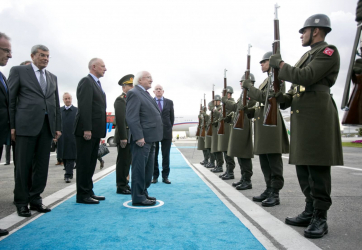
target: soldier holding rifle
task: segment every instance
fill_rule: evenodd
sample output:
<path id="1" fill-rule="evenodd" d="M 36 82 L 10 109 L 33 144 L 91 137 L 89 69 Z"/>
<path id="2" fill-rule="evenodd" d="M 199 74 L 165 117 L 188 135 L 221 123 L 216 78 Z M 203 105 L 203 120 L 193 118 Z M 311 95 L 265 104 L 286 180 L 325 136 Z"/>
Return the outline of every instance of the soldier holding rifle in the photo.
<path id="1" fill-rule="evenodd" d="M 205 151 L 206 149 L 208 156 L 209 154 L 210 161 L 208 164 L 204 164 L 205 167 L 210 168 L 215 168 L 215 157 L 213 153 L 211 153 L 211 150 L 212 136 L 206 135 L 205 138 Z M 208 108 L 210 112 L 210 117 L 205 111 L 205 119 L 207 131 L 209 131 L 210 126 L 212 126 L 211 122 L 212 120 L 211 115 L 212 111 L 213 113 L 214 107 L 213 101 L 212 101 L 208 103 Z"/>
<path id="2" fill-rule="evenodd" d="M 336 47 L 328 44 L 324 41 L 327 34 L 332 30 L 329 17 L 323 14 L 317 14 L 308 18 L 300 30 L 303 47 L 310 46 L 311 50 L 305 53 L 294 67 L 284 62 L 279 52 L 270 57 L 270 67 L 279 68 L 279 79 L 291 82 L 292 87 L 287 94 L 277 93 L 276 98 L 283 108 L 291 107 L 291 139 L 289 163 L 296 165 L 296 171 L 301 189 L 306 198 L 306 206 L 304 211 L 296 217 L 286 218 L 286 223 L 291 225 L 308 227 L 304 230 L 304 236 L 310 238 L 319 238 L 328 233 L 327 212 L 332 203 L 331 196 L 331 165 L 343 165 L 343 158 L 339 120 L 336 105 L 330 93 L 330 88 L 334 85 L 338 75 L 340 66 L 340 57 Z"/>
<path id="3" fill-rule="evenodd" d="M 223 167 L 224 161 L 222 152 L 218 149 L 218 133 L 219 119 L 222 115 L 222 106 L 220 105 L 221 101 L 221 99 L 220 95 L 215 95 L 214 100 L 213 99 L 215 108 L 212 112 L 213 112 L 213 118 L 214 118 L 212 123 L 211 126 L 213 126 L 212 132 L 211 149 L 211 153 L 213 153 L 215 157 L 216 161 L 216 167 L 210 170 L 215 173 L 223 172 Z"/>
<path id="4" fill-rule="evenodd" d="M 206 113 L 206 107 L 204 106 L 201 107 L 199 118 L 199 126 L 198 130 L 200 131 L 198 137 L 198 143 L 197 150 L 203 150 L 204 160 L 200 162 L 200 164 L 205 166 L 208 165 L 210 156 L 209 150 L 205 148 L 205 126 L 208 119 L 208 115 Z"/>

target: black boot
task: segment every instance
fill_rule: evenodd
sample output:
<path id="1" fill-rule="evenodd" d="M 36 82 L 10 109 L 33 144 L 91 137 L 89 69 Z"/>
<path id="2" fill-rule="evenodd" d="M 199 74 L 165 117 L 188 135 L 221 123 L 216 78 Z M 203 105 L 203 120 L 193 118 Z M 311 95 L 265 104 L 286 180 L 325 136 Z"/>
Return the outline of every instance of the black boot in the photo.
<path id="1" fill-rule="evenodd" d="M 228 174 L 228 165 L 226 165 L 226 169 L 225 172 L 219 175 L 219 178 L 222 178 Z"/>
<path id="2" fill-rule="evenodd" d="M 243 183 L 244 180 L 242 179 L 240 179 L 240 181 L 234 182 L 233 181 L 232 186 L 235 187 Z"/>
<path id="3" fill-rule="evenodd" d="M 206 168 L 215 168 L 215 165 L 214 164 L 210 162 L 210 164 L 209 162 L 206 166 Z"/>
<path id="4" fill-rule="evenodd" d="M 252 185 L 251 181 L 249 181 L 245 180 L 244 182 L 243 180 L 243 183 L 237 186 L 236 187 L 237 190 L 243 190 L 252 189 Z"/>
<path id="5" fill-rule="evenodd" d="M 208 164 L 207 163 L 207 161 L 204 160 L 199 163 L 202 165 Z"/>
<path id="6" fill-rule="evenodd" d="M 254 196 L 253 199 L 253 201 L 261 202 L 269 197 L 270 193 L 271 193 L 271 189 L 269 188 L 267 188 L 262 194 L 258 196 Z"/>
<path id="7" fill-rule="evenodd" d="M 325 210 L 314 210 L 313 216 L 311 221 L 309 225 L 304 231 L 304 236 L 308 238 L 320 238 L 324 236 L 324 235 L 328 233 L 327 216 L 327 211 Z"/>
<path id="8" fill-rule="evenodd" d="M 223 172 L 223 170 L 222 166 L 216 166 L 215 168 L 210 171 L 214 173 L 219 173 Z"/>
<path id="9" fill-rule="evenodd" d="M 285 219 L 285 223 L 290 225 L 303 227 L 307 227 L 310 223 L 313 216 L 314 207 L 313 206 L 313 202 L 307 202 L 305 208 L 305 210 L 300 214 L 295 217 L 288 217 Z"/>
<path id="10" fill-rule="evenodd" d="M 226 175 L 221 178 L 224 180 L 228 180 L 236 178 L 234 177 L 234 173 L 230 171 L 228 171 Z"/>
<path id="11" fill-rule="evenodd" d="M 263 201 L 262 202 L 262 206 L 267 207 L 272 207 L 276 205 L 279 205 L 280 203 L 279 195 L 279 191 L 277 190 L 273 190 L 270 194 L 268 198 Z"/>

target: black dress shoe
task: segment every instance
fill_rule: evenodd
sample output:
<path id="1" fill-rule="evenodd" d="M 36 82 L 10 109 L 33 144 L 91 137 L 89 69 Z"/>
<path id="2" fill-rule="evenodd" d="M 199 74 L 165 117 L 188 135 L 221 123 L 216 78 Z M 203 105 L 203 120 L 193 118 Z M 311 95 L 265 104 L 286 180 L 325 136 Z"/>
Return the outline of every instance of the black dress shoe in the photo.
<path id="1" fill-rule="evenodd" d="M 158 182 L 158 179 L 153 178 L 151 182 L 152 183 L 154 184 Z"/>
<path id="2" fill-rule="evenodd" d="M 119 194 L 130 195 L 131 193 L 131 191 L 127 189 L 125 190 L 121 190 L 117 189 L 117 194 Z"/>
<path id="3" fill-rule="evenodd" d="M 8 163 L 3 164 L 6 165 L 10 165 L 10 163 L 6 162 Z"/>
<path id="4" fill-rule="evenodd" d="M 64 181 L 65 179 L 65 183 L 70 183 L 70 181 L 71 183 L 70 178 L 65 178 Z"/>
<path id="5" fill-rule="evenodd" d="M 90 197 L 86 197 L 88 198 L 80 199 L 81 200 L 77 199 L 76 201 L 77 203 L 90 204 L 99 204 L 99 201 Z"/>
<path id="6" fill-rule="evenodd" d="M 210 163 L 207 165 L 206 164 L 206 168 L 215 168 L 215 165 Z"/>
<path id="7" fill-rule="evenodd" d="M 204 160 L 199 163 L 202 165 L 206 165 L 208 162 Z"/>
<path id="8" fill-rule="evenodd" d="M 9 234 L 9 232 L 5 229 L 0 229 L 0 236 L 4 236 Z"/>
<path id="9" fill-rule="evenodd" d="M 91 198 L 92 198 L 99 201 L 100 200 L 105 200 L 105 197 L 104 196 L 100 196 L 92 195 Z"/>
<path id="10" fill-rule="evenodd" d="M 152 200 L 149 200 L 147 199 L 139 203 L 132 203 L 133 206 L 152 206 L 156 204 L 156 201 Z"/>
<path id="11" fill-rule="evenodd" d="M 51 209 L 50 209 L 44 205 L 42 204 L 38 204 L 34 205 L 30 204 L 30 210 L 35 210 L 41 213 L 46 213 L 51 211 Z"/>
<path id="12" fill-rule="evenodd" d="M 167 184 L 171 184 L 171 181 L 167 178 L 166 178 L 161 181 Z"/>
<path id="13" fill-rule="evenodd" d="M 237 190 L 243 190 L 252 189 L 252 185 L 251 181 L 244 181 L 243 183 L 237 186 L 236 187 Z"/>
<path id="14" fill-rule="evenodd" d="M 243 183 L 244 180 L 242 178 L 240 181 L 234 182 L 232 184 L 233 187 L 235 187 Z"/>
<path id="15" fill-rule="evenodd" d="M 155 197 L 151 197 L 147 195 L 146 194 L 146 199 L 156 201 L 156 198 Z"/>
<path id="16" fill-rule="evenodd" d="M 215 168 L 210 171 L 214 173 L 218 173 L 223 172 L 223 170 L 222 166 L 219 166 L 215 167 Z"/>
<path id="17" fill-rule="evenodd" d="M 323 210 L 314 210 L 313 217 L 309 225 L 304 231 L 304 236 L 308 238 L 321 238 L 326 234 L 328 233 L 327 216 L 327 211 Z"/>
<path id="18" fill-rule="evenodd" d="M 285 223 L 289 225 L 304 227 L 307 227 L 310 223 L 312 219 L 313 215 L 314 208 L 312 202 L 307 202 L 306 204 L 305 211 L 295 217 L 288 217 L 285 219 Z"/>
<path id="19" fill-rule="evenodd" d="M 29 217 L 31 216 L 31 212 L 30 212 L 28 207 L 27 206 L 23 206 L 21 207 L 17 207 L 17 212 L 19 216 L 24 217 Z"/>
<path id="20" fill-rule="evenodd" d="M 222 177 L 227 175 L 227 171 L 219 175 L 219 178 L 223 178 Z"/>
<path id="21" fill-rule="evenodd" d="M 227 173 L 226 175 L 222 177 L 222 180 L 227 180 L 234 179 L 235 178 L 233 173 Z"/>
<path id="22" fill-rule="evenodd" d="M 279 193 L 273 192 L 271 193 L 270 193 L 269 197 L 266 199 L 262 201 L 262 206 L 267 207 L 272 207 L 276 205 L 279 205 L 280 204 Z"/>
<path id="23" fill-rule="evenodd" d="M 269 197 L 269 196 L 271 192 L 271 190 L 267 188 L 262 194 L 258 196 L 254 196 L 253 199 L 253 201 L 261 202 Z"/>

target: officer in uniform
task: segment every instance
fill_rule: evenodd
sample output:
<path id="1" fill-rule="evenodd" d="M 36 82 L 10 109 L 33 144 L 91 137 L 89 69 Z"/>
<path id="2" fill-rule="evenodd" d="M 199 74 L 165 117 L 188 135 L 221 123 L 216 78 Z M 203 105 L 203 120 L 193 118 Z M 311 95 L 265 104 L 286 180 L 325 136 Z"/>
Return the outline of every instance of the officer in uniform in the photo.
<path id="1" fill-rule="evenodd" d="M 273 127 L 264 126 L 263 123 L 264 106 L 267 93 L 268 76 L 261 85 L 257 88 L 254 87 L 251 80 L 245 80 L 242 85 L 249 90 L 248 93 L 250 97 L 257 102 L 255 106 L 248 114 L 249 118 L 254 118 L 254 154 L 259 155 L 259 160 L 266 184 L 266 190 L 261 195 L 253 197 L 253 201 L 262 202 L 262 206 L 271 207 L 280 204 L 279 192 L 284 186 L 282 153 L 289 153 L 289 142 L 286 128 L 280 111 L 278 109 L 277 126 Z M 266 52 L 260 62 L 262 71 L 265 73 L 270 73 L 269 58 L 272 52 Z M 284 84 L 281 91 L 285 92 L 285 86 Z"/>
<path id="2" fill-rule="evenodd" d="M 251 158 L 254 158 L 253 151 L 252 128 L 251 121 L 245 113 L 244 118 L 244 127 L 242 130 L 240 129 L 233 128 L 233 126 L 237 121 L 234 119 L 237 119 L 240 110 L 244 110 L 243 101 L 243 92 L 240 97 L 236 103 L 227 100 L 223 96 L 222 102 L 226 104 L 226 108 L 235 112 L 231 131 L 227 154 L 232 157 L 237 157 L 241 172 L 241 180 L 231 184 L 239 190 L 246 190 L 252 188 L 251 177 L 253 175 Z M 252 107 L 255 105 L 255 101 L 247 97 L 247 107 Z M 255 79 L 253 74 L 250 74 L 251 81 L 254 83 Z M 245 75 L 243 75 L 240 81 L 240 86 L 242 83 L 245 79 Z M 228 171 L 233 172 L 235 165 Z"/>
<path id="3" fill-rule="evenodd" d="M 202 165 L 207 165 L 209 162 L 210 154 L 208 150 L 206 149 L 205 148 L 205 137 L 204 137 L 201 135 L 203 130 L 204 130 L 206 124 L 205 123 L 206 117 L 205 110 L 206 112 L 206 107 L 203 106 L 200 112 L 199 118 L 200 120 L 199 128 L 200 134 L 198 137 L 198 143 L 197 150 L 203 150 L 204 160 L 199 163 Z M 206 134 L 206 131 L 205 132 Z"/>
<path id="4" fill-rule="evenodd" d="M 308 226 L 304 231 L 304 236 L 310 238 L 319 238 L 328 233 L 327 212 L 332 203 L 331 196 L 331 165 L 343 165 L 343 157 L 338 112 L 334 101 L 330 93 L 330 88 L 334 85 L 338 75 L 340 66 L 340 57 L 336 47 L 328 44 L 324 41 L 326 36 L 331 30 L 330 18 L 323 14 L 317 14 L 308 18 L 300 30 L 303 47 L 310 46 L 311 50 L 306 52 L 294 67 L 282 61 L 280 53 L 270 56 L 270 67 L 279 68 L 279 79 L 291 82 L 292 87 L 287 94 L 277 93 L 276 97 L 282 108 L 291 107 L 291 139 L 289 163 L 296 165 L 296 171 L 301 189 L 306 198 L 306 206 L 304 211 L 296 217 L 286 218 L 286 223 L 297 226 Z"/>
<path id="5" fill-rule="evenodd" d="M 206 131 L 205 132 L 205 150 L 206 150 L 208 155 L 209 155 L 210 162 L 209 163 L 204 165 L 206 168 L 215 168 L 215 157 L 213 153 L 211 153 L 212 136 L 208 136 L 207 134 L 207 130 L 208 132 L 210 126 L 212 126 L 211 121 L 211 117 L 205 112 Z M 208 108 L 210 112 L 213 112 L 214 108 L 214 104 L 212 100 L 211 102 L 208 103 Z"/>
<path id="6" fill-rule="evenodd" d="M 213 102 L 214 101 L 215 108 L 213 111 L 213 116 L 214 120 L 212 124 L 212 126 L 214 126 L 212 130 L 211 153 L 213 153 L 216 160 L 216 167 L 210 170 L 212 172 L 216 173 L 223 172 L 223 167 L 224 161 L 222 152 L 218 150 L 218 134 L 219 120 L 222 115 L 222 106 L 220 105 L 221 101 L 221 97 L 220 95 L 216 95 L 215 94 Z"/>
<path id="7" fill-rule="evenodd" d="M 133 88 L 133 81 L 134 75 L 130 74 L 121 78 L 118 83 L 122 88 L 123 93 L 116 99 L 114 104 L 116 129 L 115 130 L 114 142 L 117 144 L 117 148 L 118 152 L 116 166 L 116 175 L 117 193 L 120 194 L 130 195 L 131 193 L 130 186 L 128 185 L 129 181 L 127 179 L 129 173 L 131 162 L 132 157 L 130 149 L 130 144 L 128 143 L 129 129 L 126 120 L 126 96 L 128 91 Z"/>
<path id="8" fill-rule="evenodd" d="M 224 121 L 224 134 L 222 135 L 218 134 L 218 151 L 220 151 L 223 153 L 225 162 L 226 162 L 226 169 L 225 173 L 219 175 L 221 176 L 218 176 L 224 180 L 234 179 L 234 175 L 233 170 L 235 168 L 235 164 L 234 157 L 232 156 L 227 155 L 227 153 L 229 141 L 231 129 L 231 118 L 232 112 L 230 109 L 226 108 L 226 117 L 222 117 L 222 112 L 219 120 L 223 119 Z M 226 94 L 227 94 L 224 98 L 231 103 L 235 104 L 235 100 L 232 97 L 233 92 L 233 88 L 231 86 L 227 86 L 226 89 Z"/>

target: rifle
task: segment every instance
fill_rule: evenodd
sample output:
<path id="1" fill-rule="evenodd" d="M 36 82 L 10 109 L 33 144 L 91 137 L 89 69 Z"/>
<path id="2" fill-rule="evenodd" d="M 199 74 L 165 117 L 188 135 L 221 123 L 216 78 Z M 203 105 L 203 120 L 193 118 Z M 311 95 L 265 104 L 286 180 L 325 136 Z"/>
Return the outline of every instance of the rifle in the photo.
<path id="1" fill-rule="evenodd" d="M 341 106 L 342 110 L 345 110 L 344 116 L 342 120 L 342 125 L 348 125 L 353 126 L 362 125 L 362 74 L 357 74 L 359 75 L 353 73 L 353 67 L 355 58 L 356 50 L 358 52 L 358 45 L 361 35 L 362 23 L 359 23 L 357 27 L 357 31 L 355 39 L 351 57 L 344 91 L 343 98 Z M 351 79 L 355 86 L 352 92 L 351 98 L 349 98 Z M 360 44 L 361 55 L 362 57 L 362 41 Z"/>
<path id="2" fill-rule="evenodd" d="M 263 125 L 265 126 L 269 126 L 273 127 L 277 126 L 277 122 L 278 112 L 277 105 L 278 105 L 275 97 L 269 97 L 267 94 L 266 98 L 265 105 L 267 105 L 266 110 L 263 112 L 265 113 L 264 118 Z M 280 52 L 280 34 L 279 29 L 278 8 L 279 8 L 278 4 L 275 4 L 275 6 L 274 31 L 273 54 L 276 54 L 279 50 Z M 274 93 L 278 93 L 280 90 L 281 86 L 281 82 L 278 77 L 279 71 L 279 69 L 272 69 L 271 82 L 273 82 L 273 87 Z M 268 90 L 268 94 L 269 94 L 269 88 Z M 270 82 L 268 82 L 269 86 Z"/>
<path id="3" fill-rule="evenodd" d="M 220 122 L 220 126 L 218 132 L 218 134 L 223 135 L 225 134 L 225 124 L 224 120 L 226 117 L 226 106 L 224 102 L 223 107 L 223 114 L 222 114 L 223 116 Z M 226 71 L 228 70 L 224 69 L 224 84 L 223 97 L 227 95 L 226 91 L 227 85 Z"/>
<path id="4" fill-rule="evenodd" d="M 233 128 L 236 129 L 243 130 L 244 128 L 244 109 L 239 109 L 238 113 L 237 114 Z M 250 49 L 252 46 L 250 43 L 248 46 L 247 64 L 247 68 L 245 72 L 245 80 L 250 78 Z M 242 102 L 243 107 L 246 107 L 247 105 L 247 89 L 243 88 L 243 90 L 241 94 L 240 99 L 243 103 Z"/>
<path id="5" fill-rule="evenodd" d="M 211 110 L 211 116 L 210 125 L 207 132 L 207 136 L 211 136 L 210 137 L 212 136 L 212 132 L 213 128 L 211 127 L 213 127 L 212 123 L 214 122 L 213 110 Z M 214 86 L 213 84 L 212 96 L 212 100 L 214 100 Z"/>
<path id="6" fill-rule="evenodd" d="M 205 93 L 204 96 L 204 119 L 201 135 L 201 137 L 205 137 L 206 129 L 206 123 L 205 119 L 206 109 L 206 104 Z"/>
<path id="7" fill-rule="evenodd" d="M 201 118 L 200 117 L 202 109 L 202 99 L 201 99 L 199 117 L 199 121 L 197 129 L 196 136 L 200 136 L 200 132 L 201 122 Z"/>

